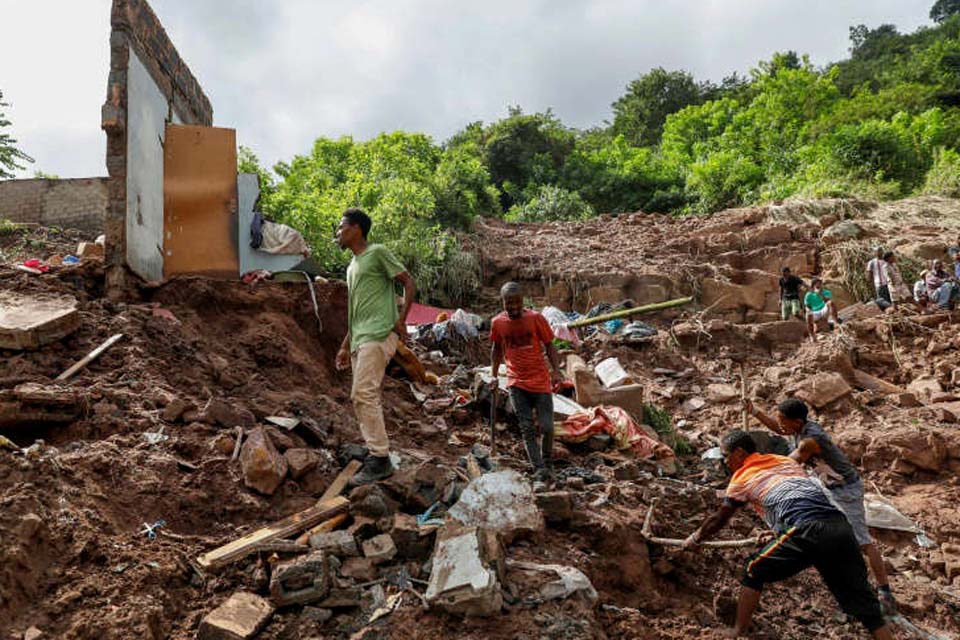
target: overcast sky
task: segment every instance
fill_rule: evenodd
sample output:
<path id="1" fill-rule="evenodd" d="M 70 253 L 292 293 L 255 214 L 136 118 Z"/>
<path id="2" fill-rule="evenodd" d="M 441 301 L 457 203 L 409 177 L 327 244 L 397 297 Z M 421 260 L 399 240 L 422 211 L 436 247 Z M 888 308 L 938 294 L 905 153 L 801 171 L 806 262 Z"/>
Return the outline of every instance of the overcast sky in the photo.
<path id="1" fill-rule="evenodd" d="M 586 127 L 611 119 L 610 106 L 630 80 L 656 66 L 690 71 L 699 79 L 718 80 L 735 70 L 743 73 L 776 50 L 798 50 L 819 65 L 847 56 L 849 25 L 892 23 L 905 32 L 927 23 L 931 0 L 492 0 L 481 2 L 460 0 L 152 0 L 152 6 L 213 104 L 215 125 L 236 128 L 239 142 L 252 148 L 268 166 L 309 150 L 316 136 L 365 138 L 396 129 L 426 132 L 441 142 L 470 121 L 498 119 L 515 103 L 529 112 L 551 108 L 568 125 Z M 65 177 L 105 176 L 105 135 L 98 129 L 109 64 L 109 0 L 0 0 L 0 85 L 19 146 L 37 159 L 22 175 L 29 178 L 37 169 Z"/>

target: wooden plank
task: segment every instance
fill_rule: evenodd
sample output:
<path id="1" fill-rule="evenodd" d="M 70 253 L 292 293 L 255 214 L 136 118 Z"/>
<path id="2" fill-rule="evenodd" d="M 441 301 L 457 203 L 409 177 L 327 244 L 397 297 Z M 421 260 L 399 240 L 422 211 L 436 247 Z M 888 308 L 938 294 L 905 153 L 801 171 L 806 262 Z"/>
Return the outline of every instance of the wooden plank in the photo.
<path id="1" fill-rule="evenodd" d="M 214 570 L 256 551 L 257 546 L 263 543 L 291 536 L 346 511 L 350 502 L 344 497 L 335 497 L 304 511 L 292 515 L 231 542 L 198 557 L 196 562 L 203 570 Z"/>
<path id="2" fill-rule="evenodd" d="M 61 374 L 55 379 L 58 381 L 63 381 L 68 379 L 100 356 L 105 351 L 122 338 L 124 334 L 115 334 L 109 338 L 103 343 L 89 353 L 83 358 Z"/>
<path id="3" fill-rule="evenodd" d="M 358 460 L 351 460 L 348 464 L 335 479 L 318 501 L 321 503 L 340 495 L 349 482 L 361 467 L 362 463 Z"/>
<path id="4" fill-rule="evenodd" d="M 298 544 L 307 544 L 309 540 L 310 536 L 320 533 L 331 531 L 335 529 L 347 520 L 349 514 L 340 514 L 308 530 L 298 537 L 295 542 Z"/>

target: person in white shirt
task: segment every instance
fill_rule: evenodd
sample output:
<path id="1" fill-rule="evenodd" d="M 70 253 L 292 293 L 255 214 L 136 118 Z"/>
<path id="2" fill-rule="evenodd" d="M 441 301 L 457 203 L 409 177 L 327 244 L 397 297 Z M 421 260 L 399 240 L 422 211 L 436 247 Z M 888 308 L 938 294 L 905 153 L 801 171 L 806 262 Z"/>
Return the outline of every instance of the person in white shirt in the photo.
<path id="1" fill-rule="evenodd" d="M 888 300 L 894 305 L 899 304 L 911 298 L 911 292 L 903 280 L 902 276 L 896 263 L 896 257 L 893 251 L 886 251 L 883 255 L 883 260 L 880 266 L 882 274 L 887 283 Z"/>
<path id="2" fill-rule="evenodd" d="M 875 257 L 868 262 L 866 269 L 868 277 L 872 280 L 876 294 L 876 299 L 885 301 L 888 305 L 892 303 L 892 300 L 889 289 L 889 281 L 883 271 L 884 257 L 884 249 L 878 246 L 875 250 Z"/>

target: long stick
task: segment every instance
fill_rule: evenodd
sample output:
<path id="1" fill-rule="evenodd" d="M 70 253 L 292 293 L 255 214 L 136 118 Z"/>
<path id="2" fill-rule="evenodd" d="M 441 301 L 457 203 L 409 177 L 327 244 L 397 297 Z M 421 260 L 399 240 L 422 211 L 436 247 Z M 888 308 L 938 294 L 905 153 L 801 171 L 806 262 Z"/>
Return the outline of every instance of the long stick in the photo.
<path id="1" fill-rule="evenodd" d="M 615 319 L 628 317 L 634 315 L 652 312 L 664 309 L 680 306 L 691 303 L 693 300 L 692 296 L 668 301 L 635 307 L 593 317 L 581 319 L 567 324 L 570 329 L 583 327 L 604 322 Z"/>
<path id="2" fill-rule="evenodd" d="M 740 370 L 741 384 L 741 398 L 743 406 L 742 411 L 742 416 L 743 430 L 748 432 L 749 426 L 749 418 L 745 403 L 747 398 L 746 387 L 745 365 L 742 361 L 739 366 Z"/>
<path id="3" fill-rule="evenodd" d="M 665 538 L 657 537 L 652 535 L 652 519 L 654 507 L 658 503 L 656 498 L 651 503 L 648 509 L 641 532 L 645 540 L 652 543 L 667 546 L 681 547 L 684 543 L 683 539 Z M 758 543 L 758 538 L 749 538 L 749 539 L 714 541 L 707 541 L 699 543 L 699 546 L 715 548 L 739 548 L 752 546 Z"/>
<path id="4" fill-rule="evenodd" d="M 496 418 L 497 408 L 496 404 L 497 400 L 497 391 L 496 389 L 491 393 L 490 404 L 491 402 L 490 415 L 490 452 L 491 458 L 495 453 L 496 427 Z"/>
<path id="5" fill-rule="evenodd" d="M 98 358 L 101 354 L 122 338 L 124 334 L 115 334 L 80 360 L 58 376 L 55 380 L 60 381 L 67 380 L 94 360 Z"/>

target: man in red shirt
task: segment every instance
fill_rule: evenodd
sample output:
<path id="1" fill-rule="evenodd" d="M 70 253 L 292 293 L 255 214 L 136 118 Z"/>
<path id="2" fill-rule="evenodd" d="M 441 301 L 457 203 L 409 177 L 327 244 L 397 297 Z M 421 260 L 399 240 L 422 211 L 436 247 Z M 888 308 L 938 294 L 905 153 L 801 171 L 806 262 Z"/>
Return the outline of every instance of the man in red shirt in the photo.
<path id="1" fill-rule="evenodd" d="M 523 300 L 519 285 L 510 281 L 500 289 L 504 311 L 493 318 L 491 325 L 491 360 L 495 386 L 500 363 L 506 358 L 509 393 L 518 418 L 528 457 L 535 470 L 535 480 L 544 481 L 551 476 L 553 433 L 553 385 L 563 380 L 557 350 L 553 343 L 554 335 L 546 319 L 538 312 L 523 308 Z M 537 411 L 542 439 L 538 446 L 536 431 L 533 425 L 533 411 Z M 552 369 L 552 374 L 548 371 L 544 355 L 544 347 Z"/>

